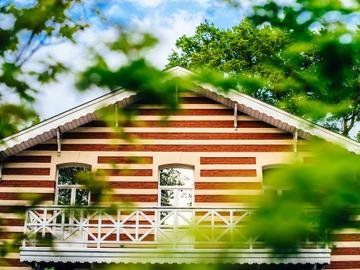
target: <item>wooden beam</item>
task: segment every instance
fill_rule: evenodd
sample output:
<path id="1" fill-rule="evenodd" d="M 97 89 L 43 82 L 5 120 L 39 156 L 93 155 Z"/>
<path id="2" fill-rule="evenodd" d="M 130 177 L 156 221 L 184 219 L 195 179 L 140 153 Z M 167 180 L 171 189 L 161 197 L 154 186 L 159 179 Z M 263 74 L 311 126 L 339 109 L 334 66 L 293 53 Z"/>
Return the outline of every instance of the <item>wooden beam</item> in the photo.
<path id="1" fill-rule="evenodd" d="M 118 104 L 116 103 L 114 104 L 115 114 L 115 127 L 118 127 L 119 122 L 118 115 Z"/>
<path id="2" fill-rule="evenodd" d="M 61 133 L 59 128 L 56 129 L 57 143 L 57 155 L 60 156 L 61 154 Z"/>
<path id="3" fill-rule="evenodd" d="M 294 152 L 297 153 L 298 151 L 298 129 L 295 129 L 293 138 L 294 142 Z"/>
<path id="4" fill-rule="evenodd" d="M 234 108 L 234 127 L 236 131 L 238 127 L 238 116 L 237 103 L 235 103 Z"/>

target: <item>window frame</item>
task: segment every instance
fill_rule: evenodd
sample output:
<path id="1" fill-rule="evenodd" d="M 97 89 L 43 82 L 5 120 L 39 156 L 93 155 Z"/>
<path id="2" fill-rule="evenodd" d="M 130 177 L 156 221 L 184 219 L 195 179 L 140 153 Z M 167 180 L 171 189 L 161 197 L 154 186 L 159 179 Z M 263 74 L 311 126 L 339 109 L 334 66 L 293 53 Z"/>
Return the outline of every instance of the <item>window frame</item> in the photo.
<path id="1" fill-rule="evenodd" d="M 79 163 L 68 163 L 64 164 L 61 164 L 57 166 L 56 171 L 56 179 L 55 194 L 54 205 L 59 206 L 76 206 L 76 190 L 88 190 L 88 204 L 83 206 L 89 206 L 91 203 L 91 193 L 89 189 L 82 185 L 78 184 L 73 184 L 59 185 L 59 173 L 60 169 L 67 168 L 76 167 L 80 167 L 85 168 L 91 171 L 91 165 L 87 164 Z M 68 205 L 59 205 L 59 190 L 61 189 L 65 190 L 69 189 L 70 191 L 70 204 Z"/>
<path id="2" fill-rule="evenodd" d="M 162 165 L 158 167 L 158 174 L 157 178 L 158 186 L 158 206 L 167 208 L 165 207 L 171 208 L 178 207 L 182 208 L 193 207 L 195 202 L 195 166 L 191 165 L 183 164 L 165 164 L 167 165 Z M 192 170 L 193 177 L 192 178 L 191 186 L 162 186 L 160 183 L 160 178 L 161 170 L 166 169 L 172 169 L 170 168 L 177 169 L 188 169 Z M 162 206 L 161 203 L 161 191 L 164 190 L 175 190 L 176 201 L 178 202 L 178 190 L 189 190 L 191 193 L 191 206 L 184 207 L 178 206 Z"/>
<path id="3" fill-rule="evenodd" d="M 281 189 L 277 189 L 272 186 L 268 185 L 265 185 L 265 176 L 264 172 L 268 170 L 273 170 L 280 169 L 284 167 L 289 164 L 283 163 L 279 163 L 275 164 L 272 164 L 263 166 L 262 169 L 262 188 L 265 196 L 265 192 L 273 192 L 275 193 L 277 198 L 279 198 L 283 196 L 285 194 L 283 193 L 287 191 L 290 190 L 285 188 Z"/>

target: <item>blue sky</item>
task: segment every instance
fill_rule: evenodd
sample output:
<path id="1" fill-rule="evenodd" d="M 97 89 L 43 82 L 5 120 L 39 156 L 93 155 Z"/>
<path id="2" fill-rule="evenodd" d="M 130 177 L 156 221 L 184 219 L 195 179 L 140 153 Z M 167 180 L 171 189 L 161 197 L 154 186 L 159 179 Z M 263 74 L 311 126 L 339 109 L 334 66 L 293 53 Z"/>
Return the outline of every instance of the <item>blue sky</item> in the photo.
<path id="1" fill-rule="evenodd" d="M 114 35 L 114 28 L 119 26 L 138 31 L 150 32 L 159 39 L 159 43 L 156 47 L 149 51 L 146 57 L 152 63 L 159 68 L 164 68 L 167 62 L 167 57 L 175 47 L 176 40 L 183 35 L 192 35 L 198 25 L 206 20 L 222 28 L 229 28 L 239 23 L 249 11 L 250 1 L 243 0 L 241 8 L 233 8 L 221 1 L 215 0 L 114 0 L 110 1 L 104 0 L 90 0 L 84 2 L 86 6 L 85 13 L 91 23 L 91 27 L 78 37 L 79 44 L 63 43 L 53 47 L 46 48 L 34 56 L 40 59 L 49 55 L 64 62 L 75 70 L 80 70 L 85 67 L 90 59 L 82 45 L 93 46 L 106 54 L 106 50 L 99 44 L 99 40 L 103 41 L 110 40 Z M 43 120 L 105 93 L 99 89 L 94 89 L 85 93 L 78 93 L 73 86 L 74 82 L 74 76 L 71 74 L 60 77 L 58 82 L 44 87 L 38 97 L 38 101 L 35 106 Z M 108 21 L 105 23 L 97 18 L 89 9 L 94 6 L 98 7 Z M 110 54 L 108 58 L 110 64 L 121 64 L 122 60 Z M 78 7 L 72 11 L 72 18 L 84 13 L 84 9 Z M 19 5 L 30 5 L 32 0 L 16 0 Z"/>
<path id="2" fill-rule="evenodd" d="M 180 11 L 186 11 L 191 14 L 201 14 L 202 17 L 207 20 L 222 28 L 228 28 L 238 23 L 248 11 L 248 9 L 238 9 L 232 8 L 220 1 L 212 0 L 214 1 L 207 0 L 169 0 L 165 1 L 157 0 L 142 0 L 138 1 L 134 0 L 125 0 L 121 1 L 101 1 L 96 4 L 106 14 L 112 14 L 108 18 L 113 22 L 123 24 L 131 22 L 134 17 L 150 17 L 155 13 L 160 14 L 165 17 L 170 17 L 174 14 Z M 118 13 L 113 13 L 115 9 Z"/>
<path id="3" fill-rule="evenodd" d="M 34 56 L 39 59 L 50 56 L 64 62 L 76 72 L 82 70 L 89 62 L 89 53 L 83 48 L 91 47 L 104 54 L 110 65 L 117 66 L 124 63 L 124 59 L 108 52 L 102 42 L 113 39 L 116 35 L 115 29 L 120 26 L 130 30 L 149 32 L 158 38 L 159 43 L 147 53 L 146 58 L 154 65 L 161 69 L 165 67 L 168 56 L 175 47 L 176 40 L 183 35 L 193 35 L 197 26 L 206 20 L 221 28 L 229 28 L 237 24 L 251 12 L 251 4 L 253 0 L 239 0 L 240 7 L 234 8 L 226 4 L 221 0 L 85 0 L 85 8 L 75 8 L 70 15 L 74 18 L 85 14 L 91 25 L 86 31 L 78 36 L 78 44 L 73 44 L 69 42 L 46 48 Z M 95 88 L 81 94 L 74 88 L 75 78 L 74 73 L 63 75 L 59 78 L 58 82 L 42 87 L 42 91 L 38 94 L 35 108 L 40 115 L 41 119 L 45 119 L 104 94 L 104 90 Z M 107 22 L 100 21 L 90 9 L 95 6 L 101 11 Z M 34 0 L 10 0 L 24 6 L 33 4 Z M 356 16 L 347 18 L 348 23 L 359 21 L 360 13 Z M 278 0 L 278 2 L 288 3 L 294 0 Z"/>

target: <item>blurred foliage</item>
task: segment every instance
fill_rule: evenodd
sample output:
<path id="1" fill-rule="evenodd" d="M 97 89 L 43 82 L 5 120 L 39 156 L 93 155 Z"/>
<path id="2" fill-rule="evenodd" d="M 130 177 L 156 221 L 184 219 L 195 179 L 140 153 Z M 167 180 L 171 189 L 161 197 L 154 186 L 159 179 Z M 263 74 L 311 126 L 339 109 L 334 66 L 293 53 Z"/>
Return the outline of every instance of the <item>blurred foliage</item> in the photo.
<path id="1" fill-rule="evenodd" d="M 79 17 L 75 20 L 69 14 L 74 7 L 83 3 L 79 0 L 41 0 L 20 4 L 15 1 L 0 1 L 0 12 L 1 18 L 6 21 L 0 29 L 0 109 L 1 113 L 0 124 L 0 138 L 3 138 L 13 133 L 33 124 L 39 119 L 35 112 L 31 107 L 34 101 L 35 94 L 40 90 L 35 85 L 42 85 L 55 81 L 59 73 L 65 72 L 68 68 L 61 62 L 51 58 L 40 59 L 37 63 L 27 64 L 39 50 L 45 47 L 67 41 L 75 42 L 75 35 L 84 29 L 88 26 L 84 18 Z M 18 100 L 17 102 L 9 103 L 9 95 L 13 96 L 12 100 Z"/>
<path id="2" fill-rule="evenodd" d="M 340 1 L 306 1 L 301 0 L 282 4 L 273 1 L 266 1 L 262 4 L 254 5 L 254 14 L 233 28 L 222 30 L 207 22 L 201 24 L 197 27 L 195 35 L 189 37 L 183 36 L 176 41 L 177 50 L 169 56 L 168 68 L 177 65 L 196 70 L 206 67 L 225 72 L 239 81 L 239 89 L 253 96 L 290 112 L 318 122 L 335 131 L 347 136 L 360 119 L 360 79 L 359 75 L 360 65 L 360 31 L 358 26 L 349 27 L 350 16 L 356 16 L 359 9 L 359 2 L 350 7 L 346 6 Z"/>
<path id="3" fill-rule="evenodd" d="M 265 241 L 275 248 L 299 247 L 305 238 L 324 243 L 330 243 L 335 232 L 343 228 L 359 228 L 360 224 L 356 219 L 356 214 L 359 214 L 360 196 L 360 156 L 349 152 L 341 147 L 336 145 L 319 141 L 309 142 L 311 149 L 309 156 L 278 169 L 273 169 L 268 174 L 264 175 L 264 183 L 280 193 L 267 193 L 259 202 L 259 210 L 253 215 L 248 228 L 252 234 L 260 234 Z"/>
<path id="4" fill-rule="evenodd" d="M 107 44 L 107 49 L 126 57 L 127 63 L 114 69 L 107 62 L 106 57 L 98 52 L 88 51 L 94 61 L 78 76 L 77 87 L 83 91 L 94 85 L 114 92 L 123 88 L 137 93 L 139 100 L 152 104 L 162 104 L 168 111 L 179 109 L 177 94 L 199 84 L 210 84 L 225 92 L 231 89 L 240 89 L 287 110 L 323 122 L 329 127 L 347 136 L 359 119 L 359 29 L 348 29 L 345 18 L 358 10 L 358 6 L 344 7 L 340 1 L 321 1 L 299 0 L 288 5 L 281 5 L 271 1 L 254 7 L 254 13 L 247 20 L 230 30 L 220 30 L 208 23 L 201 24 L 194 37 L 182 37 L 176 45 L 184 51 L 170 55 L 170 65 L 180 65 L 196 69 L 199 74 L 181 78 L 159 70 L 147 62 L 144 55 L 156 43 L 156 39 L 145 33 L 120 32 L 116 40 Z M 276 250 L 280 248 L 296 248 L 306 236 L 321 242 L 331 241 L 331 234 L 338 229 L 358 226 L 353 220 L 353 216 L 358 213 L 359 199 L 359 157 L 331 144 L 316 143 L 310 147 L 311 163 L 294 163 L 275 173 L 268 180 L 274 188 L 283 190 L 283 195 L 275 198 L 265 196 L 259 203 L 259 208 L 247 228 L 247 233 L 261 236 L 265 242 Z M 14 24 L 8 29 L 0 29 L 1 88 L 14 92 L 26 106 L 1 103 L 1 137 L 9 135 L 36 118 L 36 114 L 27 107 L 33 102 L 36 91 L 28 81 L 28 77 L 41 83 L 47 83 L 55 80 L 58 73 L 68 70 L 65 64 L 54 61 L 42 62 L 43 71 L 23 69 L 25 64 L 41 47 L 51 45 L 52 40 L 69 40 L 76 43 L 75 34 L 88 26 L 81 20 L 74 20 L 66 14 L 72 6 L 80 1 L 38 0 L 31 7 L 20 8 L 13 4 L 1 5 L 0 13 L 14 17 Z M 101 173 L 85 173 L 77 175 L 78 181 L 90 189 L 95 203 L 101 203 L 109 188 Z M 121 110 L 117 120 L 113 106 L 98 112 L 110 126 L 114 125 L 121 139 L 125 138 L 120 124 L 131 120 L 136 113 L 136 105 L 133 111 Z M 334 11 L 341 20 L 332 21 L 326 18 Z M 42 198 L 29 198 L 33 205 L 41 204 Z M 0 250 L 5 254 L 9 249 L 5 243 Z M 26 206 L 15 211 L 24 212 Z M 235 6 L 237 1 L 226 1 Z M 116 209 L 116 204 L 109 209 Z"/>
<path id="5" fill-rule="evenodd" d="M 35 112 L 30 108 L 26 105 L 20 105 L 8 103 L 3 103 L 5 104 L 0 105 L 0 138 L 6 137 L 11 135 L 24 128 L 28 126 L 30 121 L 31 125 L 35 124 L 39 122 L 39 118 Z"/>

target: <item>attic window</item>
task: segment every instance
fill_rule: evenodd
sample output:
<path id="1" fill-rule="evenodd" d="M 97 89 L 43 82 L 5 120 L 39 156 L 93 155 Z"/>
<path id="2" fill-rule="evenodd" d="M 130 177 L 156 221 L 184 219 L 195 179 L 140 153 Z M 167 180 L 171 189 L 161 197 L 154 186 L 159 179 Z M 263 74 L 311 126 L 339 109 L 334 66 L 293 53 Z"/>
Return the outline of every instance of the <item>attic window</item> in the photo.
<path id="1" fill-rule="evenodd" d="M 91 167 L 85 166 L 67 166 L 65 167 L 60 167 L 58 170 L 56 194 L 56 198 L 55 203 L 58 205 L 88 205 L 90 201 L 90 194 L 89 190 L 85 187 L 77 183 L 76 179 L 76 175 L 80 173 L 89 172 Z"/>

